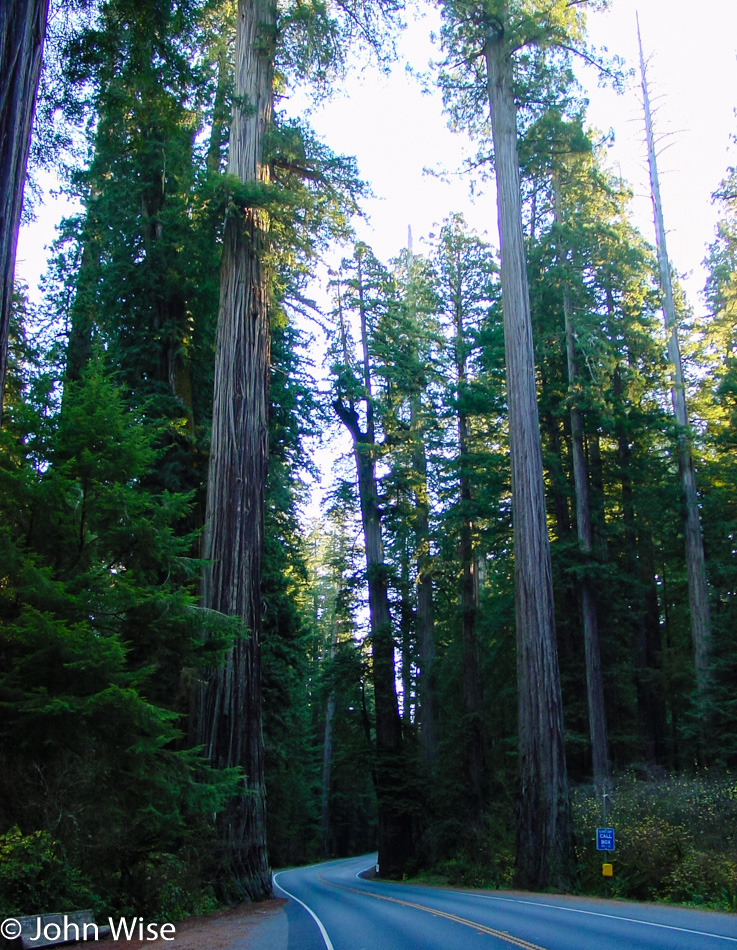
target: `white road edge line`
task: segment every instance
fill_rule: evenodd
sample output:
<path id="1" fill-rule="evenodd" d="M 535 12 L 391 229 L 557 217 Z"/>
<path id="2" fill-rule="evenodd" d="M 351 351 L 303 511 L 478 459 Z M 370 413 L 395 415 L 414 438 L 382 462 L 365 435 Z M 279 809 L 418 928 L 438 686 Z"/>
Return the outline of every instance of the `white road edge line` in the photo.
<path id="1" fill-rule="evenodd" d="M 729 936 L 700 931 L 631 918 L 594 912 L 539 902 L 528 901 L 520 899 L 504 898 L 476 894 L 471 896 L 476 896 L 485 900 L 500 901 L 525 904 L 593 916 L 630 922 L 702 936 L 710 937 L 736 943 L 737 939 Z M 371 865 L 355 874 L 357 879 L 366 880 L 360 876 L 375 865 Z"/>
<path id="2" fill-rule="evenodd" d="M 370 870 L 376 867 L 376 863 L 373 864 L 365 868 L 358 871 L 355 875 L 356 879 L 362 880 L 366 880 L 360 876 Z"/>
<path id="3" fill-rule="evenodd" d="M 714 938 L 737 943 L 737 938 L 724 935 L 700 931 L 638 919 L 583 910 L 557 905 L 551 905 L 546 903 L 519 899 L 495 897 L 484 895 L 473 895 L 485 900 L 498 901 L 542 907 L 575 913 L 629 922 L 687 933 Z"/>
<path id="4" fill-rule="evenodd" d="M 326 945 L 327 950 L 334 950 L 334 947 L 330 939 L 324 926 L 319 918 L 311 908 L 281 885 L 277 883 L 277 879 L 282 872 L 279 872 L 273 875 L 273 884 L 280 890 L 303 907 L 312 917 L 316 922 Z"/>

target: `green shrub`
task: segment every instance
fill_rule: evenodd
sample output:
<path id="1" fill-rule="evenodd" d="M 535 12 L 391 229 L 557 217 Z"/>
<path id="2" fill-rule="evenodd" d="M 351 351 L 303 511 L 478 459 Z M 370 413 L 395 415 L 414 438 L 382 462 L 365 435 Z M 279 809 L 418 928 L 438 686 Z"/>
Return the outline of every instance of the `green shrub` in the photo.
<path id="1" fill-rule="evenodd" d="M 720 854 L 689 853 L 672 872 L 665 884 L 663 895 L 667 900 L 680 903 L 708 904 L 723 907 L 732 912 L 737 911 L 737 861 Z"/>
<path id="2" fill-rule="evenodd" d="M 642 900 L 647 900 L 659 894 L 663 884 L 674 868 L 680 866 L 687 849 L 687 834 L 684 825 L 675 825 L 659 815 L 646 815 L 620 831 L 619 854 L 617 862 L 617 878 L 612 887 L 614 894 Z"/>
<path id="3" fill-rule="evenodd" d="M 93 891 L 89 880 L 70 864 L 61 845 L 47 831 L 37 831 L 24 836 L 16 825 L 0 838 L 0 912 L 2 916 L 57 912 L 87 908 L 98 909 L 101 903 L 99 898 Z"/>
<path id="4" fill-rule="evenodd" d="M 126 876 L 125 895 L 131 903 L 130 913 L 142 915 L 148 920 L 164 923 L 179 921 L 189 916 L 197 916 L 215 911 L 219 906 L 212 888 L 202 884 L 200 877 L 201 868 L 196 860 L 184 861 L 180 855 L 165 853 L 152 853 L 131 868 Z"/>
<path id="5" fill-rule="evenodd" d="M 595 830 L 603 821 L 601 799 L 592 787 L 580 787 L 573 792 L 573 809 L 581 890 L 587 893 L 642 900 L 663 900 L 684 903 L 709 904 L 734 911 L 737 891 L 737 783 L 730 775 L 716 776 L 705 773 L 697 777 L 685 776 L 667 777 L 657 781 L 644 781 L 631 774 L 618 777 L 611 785 L 606 825 L 615 827 L 616 851 L 611 855 L 596 850 Z M 608 879 L 602 877 L 602 863 L 609 860 L 614 864 L 614 878 Z"/>
<path id="6" fill-rule="evenodd" d="M 438 822 L 429 829 L 421 843 L 426 864 L 431 870 L 421 876 L 422 880 L 464 887 L 479 887 L 502 888 L 511 886 L 514 872 L 514 824 L 508 812 L 498 805 L 477 824 L 458 821 Z M 426 860 L 431 854 L 435 860 Z"/>

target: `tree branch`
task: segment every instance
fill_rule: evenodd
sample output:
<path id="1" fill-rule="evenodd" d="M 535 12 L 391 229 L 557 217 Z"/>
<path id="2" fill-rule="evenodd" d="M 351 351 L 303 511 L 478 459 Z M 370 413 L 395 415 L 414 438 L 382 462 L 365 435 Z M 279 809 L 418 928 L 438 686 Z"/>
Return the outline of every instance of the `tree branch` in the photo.
<path id="1" fill-rule="evenodd" d="M 349 431 L 355 443 L 357 443 L 365 440 L 365 435 L 361 432 L 358 415 L 354 407 L 346 407 L 340 398 L 333 400 L 332 404 L 336 413 Z"/>

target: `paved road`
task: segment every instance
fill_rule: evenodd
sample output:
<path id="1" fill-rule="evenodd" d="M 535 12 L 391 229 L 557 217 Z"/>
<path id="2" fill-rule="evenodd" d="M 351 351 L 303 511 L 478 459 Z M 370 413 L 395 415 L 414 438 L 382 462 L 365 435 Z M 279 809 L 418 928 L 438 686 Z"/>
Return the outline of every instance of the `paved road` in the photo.
<path id="1" fill-rule="evenodd" d="M 514 947 L 530 950 L 737 950 L 737 917 L 731 915 L 602 900 L 502 892 L 479 893 L 364 880 L 359 873 L 375 864 L 376 855 L 334 862 L 276 873 L 275 894 L 292 898 L 287 907 L 289 922 L 288 950 L 509 950 Z"/>

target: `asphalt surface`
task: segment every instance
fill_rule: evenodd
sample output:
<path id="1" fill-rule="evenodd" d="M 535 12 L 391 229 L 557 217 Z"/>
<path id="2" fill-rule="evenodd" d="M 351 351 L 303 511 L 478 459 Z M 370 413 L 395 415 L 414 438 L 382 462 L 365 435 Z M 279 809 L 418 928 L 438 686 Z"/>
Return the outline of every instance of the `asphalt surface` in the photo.
<path id="1" fill-rule="evenodd" d="M 656 905 L 637 904 L 593 899 L 504 892 L 480 892 L 442 889 L 364 879 L 360 875 L 376 862 L 376 854 L 281 872 L 274 876 L 275 894 L 291 898 L 286 907 L 288 923 L 288 950 L 498 950 L 516 947 L 531 950 L 695 950 L 737 950 L 737 916 Z"/>

